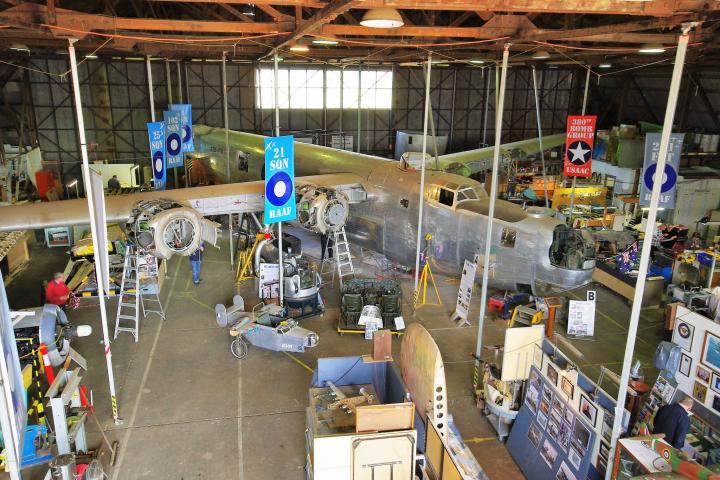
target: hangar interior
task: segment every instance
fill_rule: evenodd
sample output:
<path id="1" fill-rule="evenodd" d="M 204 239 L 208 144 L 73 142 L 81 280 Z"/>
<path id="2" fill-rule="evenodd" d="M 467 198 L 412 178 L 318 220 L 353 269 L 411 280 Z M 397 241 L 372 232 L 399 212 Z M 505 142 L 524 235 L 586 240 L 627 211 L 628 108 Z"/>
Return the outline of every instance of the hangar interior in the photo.
<path id="1" fill-rule="evenodd" d="M 720 468 L 720 138 L 719 3 L 693 0 L 494 1 L 446 0 L 185 0 L 0 0 L 0 265 L 4 286 L 0 304 L 3 392 L 0 402 L 4 474 L 13 479 L 78 478 L 375 479 L 614 478 L 711 478 Z M 691 399 L 685 435 L 679 441 L 660 426 L 658 410 L 676 408 Z M 654 189 L 654 172 L 663 167 L 663 183 Z"/>

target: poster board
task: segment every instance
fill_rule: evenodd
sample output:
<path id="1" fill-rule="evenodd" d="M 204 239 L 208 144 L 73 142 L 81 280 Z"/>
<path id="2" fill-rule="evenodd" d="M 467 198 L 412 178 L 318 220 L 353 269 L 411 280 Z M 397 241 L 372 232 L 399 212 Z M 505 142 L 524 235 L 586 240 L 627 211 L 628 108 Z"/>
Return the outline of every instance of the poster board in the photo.
<path id="1" fill-rule="evenodd" d="M 569 303 L 567 325 L 567 334 L 574 336 L 594 336 L 595 311 L 595 301 L 586 301 L 570 300 Z"/>
<path id="2" fill-rule="evenodd" d="M 456 302 L 455 310 L 452 316 L 452 321 L 459 321 L 461 325 L 469 325 L 468 317 L 477 268 L 480 255 L 476 253 L 472 261 L 465 260 Z"/>
<path id="3" fill-rule="evenodd" d="M 532 325 L 534 326 L 510 328 L 506 330 L 502 365 L 501 380 L 505 382 L 515 380 L 526 380 L 533 362 L 533 352 L 541 343 L 544 337 L 544 325 Z"/>

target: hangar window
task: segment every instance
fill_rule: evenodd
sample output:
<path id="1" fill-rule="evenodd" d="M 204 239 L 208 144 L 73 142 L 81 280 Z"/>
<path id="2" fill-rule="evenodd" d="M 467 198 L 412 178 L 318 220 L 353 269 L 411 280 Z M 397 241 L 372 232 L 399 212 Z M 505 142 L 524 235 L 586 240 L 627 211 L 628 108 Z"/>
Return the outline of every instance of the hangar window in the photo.
<path id="1" fill-rule="evenodd" d="M 358 108 L 358 96 L 360 96 L 360 107 L 367 109 L 392 109 L 392 97 L 393 75 L 392 70 L 362 70 L 359 75 L 358 69 L 347 68 L 343 70 L 328 70 L 326 74 L 327 108 L 341 108 L 341 103 L 343 108 Z"/>
<path id="2" fill-rule="evenodd" d="M 516 239 L 516 230 L 507 227 L 503 228 L 501 236 L 501 246 L 509 248 L 514 248 Z"/>

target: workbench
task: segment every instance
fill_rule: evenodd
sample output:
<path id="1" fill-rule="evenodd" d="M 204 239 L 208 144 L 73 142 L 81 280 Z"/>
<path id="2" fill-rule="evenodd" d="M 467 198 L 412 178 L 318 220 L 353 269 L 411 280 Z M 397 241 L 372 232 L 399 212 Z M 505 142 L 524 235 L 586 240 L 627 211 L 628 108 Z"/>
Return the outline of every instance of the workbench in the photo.
<path id="1" fill-rule="evenodd" d="M 598 261 L 592 277 L 593 280 L 632 302 L 634 295 L 637 278 L 622 273 L 607 265 L 602 262 Z M 664 283 L 664 278 L 661 276 L 648 276 L 646 279 L 642 303 L 642 308 L 659 308 L 665 290 Z"/>

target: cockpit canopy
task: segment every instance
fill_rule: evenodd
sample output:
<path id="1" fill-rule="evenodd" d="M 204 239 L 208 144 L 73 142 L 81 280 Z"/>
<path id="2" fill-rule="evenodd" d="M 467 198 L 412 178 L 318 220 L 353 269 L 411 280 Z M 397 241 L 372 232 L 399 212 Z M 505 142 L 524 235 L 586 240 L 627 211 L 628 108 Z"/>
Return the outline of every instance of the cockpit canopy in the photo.
<path id="1" fill-rule="evenodd" d="M 595 243 L 591 235 L 586 230 L 576 229 L 571 229 L 564 225 L 559 225 L 555 227 L 553 234 L 553 241 L 549 252 L 551 264 L 557 267 L 574 270 L 586 270 L 594 268 L 595 264 Z"/>
<path id="2" fill-rule="evenodd" d="M 450 181 L 433 184 L 429 185 L 426 190 L 426 196 L 428 200 L 435 201 L 443 205 L 450 207 L 455 207 L 463 202 L 475 200 L 483 200 L 487 198 L 486 192 L 479 186 L 474 186 L 467 184 L 460 184 Z"/>

